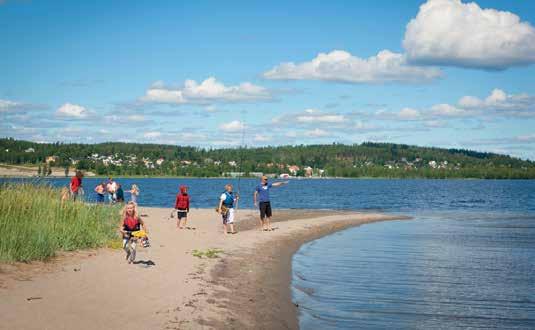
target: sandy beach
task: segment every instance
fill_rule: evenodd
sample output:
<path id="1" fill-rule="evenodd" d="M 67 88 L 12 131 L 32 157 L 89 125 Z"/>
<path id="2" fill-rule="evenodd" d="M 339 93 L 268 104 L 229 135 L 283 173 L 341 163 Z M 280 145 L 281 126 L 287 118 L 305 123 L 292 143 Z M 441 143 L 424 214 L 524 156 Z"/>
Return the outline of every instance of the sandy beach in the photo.
<path id="1" fill-rule="evenodd" d="M 275 210 L 275 230 L 269 233 L 258 230 L 257 210 L 239 210 L 237 214 L 237 235 L 223 235 L 220 217 L 212 209 L 193 209 L 190 213 L 190 224 L 195 230 L 178 230 L 174 219 L 169 219 L 170 209 L 154 208 L 141 208 L 141 213 L 149 228 L 151 248 L 139 248 L 136 264 L 128 265 L 121 250 L 103 249 L 64 254 L 50 262 L 25 265 L 0 265 L 0 329 L 123 329 L 131 326 L 140 329 L 230 329 L 236 328 L 275 329 L 297 329 L 297 307 L 291 302 L 291 256 L 305 242 L 345 228 L 371 222 L 398 219 L 403 217 L 372 213 L 325 211 Z M 215 259 L 191 255 L 193 250 L 205 251 L 211 248 L 223 250 Z"/>

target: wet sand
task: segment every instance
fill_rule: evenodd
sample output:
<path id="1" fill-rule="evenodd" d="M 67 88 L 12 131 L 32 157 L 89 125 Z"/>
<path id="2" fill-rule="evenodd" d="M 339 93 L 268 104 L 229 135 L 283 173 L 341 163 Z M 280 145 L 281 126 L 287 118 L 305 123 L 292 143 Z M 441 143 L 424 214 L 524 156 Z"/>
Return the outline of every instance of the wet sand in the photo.
<path id="1" fill-rule="evenodd" d="M 237 214 L 237 235 L 223 235 L 220 217 L 211 209 L 192 209 L 189 223 L 195 230 L 176 229 L 175 219 L 169 219 L 170 210 L 159 208 L 141 208 L 141 213 L 149 228 L 151 247 L 146 249 L 138 248 L 137 262 L 130 265 L 126 263 L 123 250 L 102 249 L 65 254 L 48 263 L 33 263 L 29 265 L 0 265 L 0 328 L 13 329 L 123 329 L 129 327 L 144 329 L 229 329 L 237 328 L 274 329 L 297 329 L 297 308 L 291 301 L 291 256 L 305 242 L 345 228 L 371 222 L 403 218 L 374 213 L 325 211 L 275 210 L 273 232 L 258 231 L 259 222 L 256 210 L 239 210 Z M 224 251 L 216 258 L 198 257 L 192 254 L 193 250 L 207 251 L 210 247 Z"/>

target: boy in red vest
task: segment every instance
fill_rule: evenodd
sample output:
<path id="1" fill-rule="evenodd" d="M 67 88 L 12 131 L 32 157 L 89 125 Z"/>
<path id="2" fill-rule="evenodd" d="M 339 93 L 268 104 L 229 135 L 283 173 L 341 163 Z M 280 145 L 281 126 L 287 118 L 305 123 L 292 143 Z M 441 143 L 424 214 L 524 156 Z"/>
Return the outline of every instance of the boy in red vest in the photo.
<path id="1" fill-rule="evenodd" d="M 177 228 L 180 229 L 186 228 L 187 229 L 192 229 L 189 227 L 185 227 L 187 223 L 187 215 L 189 211 L 190 205 L 190 200 L 189 196 L 187 192 L 187 187 L 181 184 L 180 191 L 176 197 L 175 208 L 177 211 Z M 182 219 L 184 219 L 183 226 L 181 224 Z"/>

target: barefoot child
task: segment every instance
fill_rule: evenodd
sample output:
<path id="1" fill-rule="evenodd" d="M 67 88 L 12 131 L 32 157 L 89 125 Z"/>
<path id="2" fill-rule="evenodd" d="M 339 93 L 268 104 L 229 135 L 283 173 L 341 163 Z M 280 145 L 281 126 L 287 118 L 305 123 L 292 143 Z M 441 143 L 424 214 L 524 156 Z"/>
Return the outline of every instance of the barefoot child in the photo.
<path id="1" fill-rule="evenodd" d="M 180 191 L 176 197 L 175 208 L 177 211 L 177 228 L 180 229 L 186 228 L 187 229 L 192 229 L 189 227 L 185 227 L 187 224 L 187 217 L 189 210 L 190 204 L 190 200 L 189 196 L 187 192 L 187 186 L 181 185 L 179 189 Z M 183 226 L 181 223 L 182 219 L 184 219 Z"/>
<path id="2" fill-rule="evenodd" d="M 232 189 L 233 191 L 233 187 L 230 183 L 225 186 L 226 191 L 221 194 L 218 207 L 218 212 L 222 215 L 224 234 L 230 233 L 232 234 L 236 234 L 234 227 L 234 215 L 235 211 L 234 207 L 235 203 L 237 204 L 239 197 L 234 195 Z M 230 232 L 227 230 L 230 229 Z"/>
<path id="3" fill-rule="evenodd" d="M 123 211 L 123 221 L 121 226 L 119 230 L 123 237 L 123 248 L 126 253 L 126 259 L 129 264 L 135 261 L 136 253 L 136 249 L 137 237 L 131 233 L 141 231 L 141 227 L 148 234 L 148 229 L 143 221 L 138 215 L 137 207 L 135 203 L 129 202 L 125 207 Z"/>

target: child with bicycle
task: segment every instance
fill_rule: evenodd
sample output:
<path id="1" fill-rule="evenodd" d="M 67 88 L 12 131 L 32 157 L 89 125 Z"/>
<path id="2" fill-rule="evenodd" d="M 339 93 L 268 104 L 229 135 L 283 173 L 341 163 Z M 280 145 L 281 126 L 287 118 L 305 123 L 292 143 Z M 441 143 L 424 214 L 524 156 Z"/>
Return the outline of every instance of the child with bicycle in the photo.
<path id="1" fill-rule="evenodd" d="M 123 210 L 123 220 L 119 230 L 123 237 L 123 248 L 126 253 L 126 259 L 129 264 L 135 262 L 136 252 L 136 244 L 139 237 L 144 235 L 138 235 L 143 234 L 140 229 L 143 229 L 145 235 L 149 232 L 145 224 L 138 214 L 137 206 L 133 201 L 129 201 Z"/>

